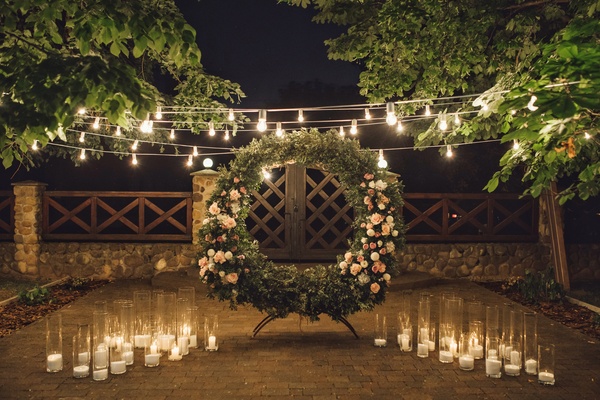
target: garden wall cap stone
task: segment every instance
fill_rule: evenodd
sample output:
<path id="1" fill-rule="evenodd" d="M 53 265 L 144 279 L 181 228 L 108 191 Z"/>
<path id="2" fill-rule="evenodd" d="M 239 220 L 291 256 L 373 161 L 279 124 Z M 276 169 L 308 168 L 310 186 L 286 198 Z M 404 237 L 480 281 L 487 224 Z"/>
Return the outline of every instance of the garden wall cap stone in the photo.
<path id="1" fill-rule="evenodd" d="M 11 186 L 41 186 L 46 187 L 49 185 L 46 183 L 40 182 L 32 180 L 28 180 L 24 181 L 11 183 Z"/>

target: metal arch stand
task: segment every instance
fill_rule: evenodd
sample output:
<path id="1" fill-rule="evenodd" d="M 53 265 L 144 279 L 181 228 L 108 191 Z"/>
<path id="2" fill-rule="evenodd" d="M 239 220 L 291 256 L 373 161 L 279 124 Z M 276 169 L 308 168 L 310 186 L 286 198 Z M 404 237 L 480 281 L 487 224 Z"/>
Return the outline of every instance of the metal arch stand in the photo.
<path id="1" fill-rule="evenodd" d="M 277 318 L 272 316 L 267 316 L 261 320 L 256 326 L 253 330 L 252 338 L 253 336 L 253 338 L 257 336 L 258 334 L 264 327 Z M 343 317 L 339 317 L 339 321 L 345 325 L 352 333 L 355 337 L 356 339 L 360 339 L 356 331 L 347 319 Z M 327 314 L 328 315 L 331 317 L 331 315 Z"/>

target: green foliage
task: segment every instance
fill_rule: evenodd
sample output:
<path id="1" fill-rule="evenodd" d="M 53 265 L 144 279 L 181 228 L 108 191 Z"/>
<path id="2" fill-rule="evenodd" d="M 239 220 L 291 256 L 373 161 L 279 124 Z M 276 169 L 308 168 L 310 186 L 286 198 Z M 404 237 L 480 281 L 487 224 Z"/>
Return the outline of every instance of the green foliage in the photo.
<path id="1" fill-rule="evenodd" d="M 196 44 L 196 31 L 186 23 L 173 1 L 136 0 L 126 1 L 91 0 L 84 3 L 69 0 L 29 1 L 8 0 L 0 5 L 0 89 L 1 96 L 0 119 L 0 152 L 5 169 L 17 162 L 32 163 L 29 148 L 37 139 L 41 147 L 58 137 L 69 142 L 64 132 L 78 122 L 75 116 L 79 107 L 85 107 L 89 114 L 107 117 L 109 123 L 131 129 L 131 118 L 144 119 L 148 113 L 155 111 L 157 104 L 222 106 L 217 100 L 235 101 L 244 95 L 237 85 L 205 73 L 200 63 L 200 52 Z M 161 95 L 153 84 L 154 74 L 159 71 L 178 83 L 174 98 Z M 100 150 L 112 145 L 122 150 L 124 143 L 110 144 L 98 140 L 89 144 Z M 50 147 L 47 152 L 53 152 L 65 157 L 71 155 Z M 99 157 L 103 153 L 97 152 L 92 155 Z"/>
<path id="2" fill-rule="evenodd" d="M 64 284 L 67 289 L 72 290 L 77 290 L 83 288 L 90 283 L 90 279 L 77 277 L 71 277 Z"/>
<path id="3" fill-rule="evenodd" d="M 547 270 L 538 272 L 527 270 L 524 277 L 516 278 L 512 284 L 508 285 L 513 287 L 529 302 L 535 303 L 551 301 L 561 301 L 564 297 L 565 293 L 562 285 L 555 281 L 553 268 L 548 268 Z"/>
<path id="4" fill-rule="evenodd" d="M 17 296 L 19 301 L 25 304 L 30 305 L 36 305 L 51 302 L 51 298 L 49 290 L 36 284 L 32 289 L 24 290 L 20 291 Z"/>
<path id="5" fill-rule="evenodd" d="M 336 320 L 362 310 L 369 310 L 384 301 L 389 280 L 395 273 L 395 252 L 404 246 L 404 225 L 400 214 L 402 185 L 397 182 L 387 182 L 386 172 L 378 168 L 376 153 L 361 149 L 357 141 L 342 138 L 335 132 L 320 133 L 314 129 L 287 133 L 282 139 L 273 134 L 265 136 L 236 151 L 236 157 L 230 164 L 228 169 L 222 168 L 214 191 L 206 203 L 208 212 L 199 233 L 203 250 L 199 257 L 201 279 L 209 285 L 209 295 L 228 302 L 233 309 L 239 304 L 249 304 L 275 318 L 284 318 L 290 313 L 297 313 L 315 320 L 323 313 Z M 348 252 L 339 258 L 336 265 L 311 268 L 301 273 L 293 266 L 276 266 L 260 253 L 258 245 L 251 237 L 244 224 L 251 204 L 251 191 L 259 188 L 263 178 L 260 170 L 278 167 L 287 163 L 294 163 L 321 168 L 335 174 L 346 188 L 345 198 L 355 211 L 354 240 Z"/>
<path id="6" fill-rule="evenodd" d="M 558 193 L 561 204 L 577 195 L 584 200 L 600 192 L 600 158 L 598 129 L 600 76 L 600 3 L 596 0 L 560 1 L 533 1 L 505 0 L 490 2 L 471 0 L 451 1 L 365 0 L 358 2 L 339 0 L 280 0 L 301 7 L 313 6 L 318 12 L 314 21 L 321 23 L 329 22 L 348 27 L 345 33 L 327 42 L 330 58 L 357 63 L 363 67 L 359 84 L 362 93 L 372 102 L 395 100 L 419 100 L 487 91 L 471 104 L 460 102 L 447 102 L 439 112 L 475 112 L 477 116 L 464 120 L 448 132 L 440 132 L 437 119 L 426 131 L 413 131 L 416 147 L 501 138 L 503 142 L 518 141 L 519 149 L 508 148 L 500 163 L 500 169 L 490 180 L 484 189 L 494 191 L 514 173 L 524 171 L 522 179 L 529 186 L 525 193 L 537 197 L 555 181 L 562 180 L 567 187 Z M 398 105 L 400 114 L 415 114 L 426 100 Z M 537 95 L 534 112 L 527 108 L 532 94 Z"/>

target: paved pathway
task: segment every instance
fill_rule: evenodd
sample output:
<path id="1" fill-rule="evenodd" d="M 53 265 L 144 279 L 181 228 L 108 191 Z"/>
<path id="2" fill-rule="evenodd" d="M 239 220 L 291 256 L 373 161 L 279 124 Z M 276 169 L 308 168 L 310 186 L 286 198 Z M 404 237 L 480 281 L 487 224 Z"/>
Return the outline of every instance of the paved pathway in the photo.
<path id="1" fill-rule="evenodd" d="M 95 382 L 90 378 L 72 379 L 70 356 L 66 356 L 65 370 L 56 374 L 45 373 L 44 321 L 40 321 L 0 340 L 0 399 L 46 398 L 51 399 L 250 399 L 254 398 L 283 399 L 589 399 L 600 398 L 600 345 L 590 338 L 543 317 L 539 319 L 540 341 L 556 344 L 556 387 L 545 387 L 537 383 L 537 379 L 524 374 L 518 377 L 486 378 L 483 360 L 477 361 L 474 372 L 460 371 L 457 364 L 442 364 L 437 359 L 437 352 L 427 359 L 419 359 L 415 353 L 401 353 L 398 347 L 374 348 L 372 336 L 373 313 L 361 313 L 348 318 L 362 338 L 357 341 L 344 326 L 327 320 L 311 324 L 300 322 L 297 316 L 272 322 L 255 338 L 251 338 L 252 329 L 263 317 L 256 310 L 243 308 L 230 312 L 227 304 L 205 299 L 202 285 L 198 284 L 197 302 L 203 312 L 219 314 L 221 341 L 219 351 L 214 353 L 194 350 L 180 362 L 169 362 L 163 357 L 159 368 L 147 368 L 142 365 L 143 351 L 136 350 L 135 363 L 124 375 L 114 376 L 103 382 Z M 92 323 L 93 301 L 131 298 L 134 290 L 162 287 L 171 290 L 197 281 L 184 275 L 171 274 L 148 281 L 119 281 L 103 287 L 63 309 L 64 337 L 64 355 L 71 354 L 70 340 L 78 323 Z M 427 290 L 437 297 L 442 291 L 453 290 L 466 299 L 479 299 L 488 304 L 502 304 L 505 299 L 468 281 L 448 281 L 425 289 L 416 289 L 412 292 L 414 317 L 416 318 L 416 301 L 421 290 Z M 390 321 L 389 334 L 395 337 L 395 318 L 400 292 L 390 291 L 387 302 L 374 312 L 385 313 Z M 438 309 L 435 305 L 432 312 L 436 321 Z"/>

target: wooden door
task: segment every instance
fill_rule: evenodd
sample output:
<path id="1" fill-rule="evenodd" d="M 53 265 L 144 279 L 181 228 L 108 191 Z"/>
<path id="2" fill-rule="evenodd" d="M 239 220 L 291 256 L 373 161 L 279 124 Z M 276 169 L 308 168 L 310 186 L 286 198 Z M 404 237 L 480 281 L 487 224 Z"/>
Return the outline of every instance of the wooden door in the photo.
<path id="1" fill-rule="evenodd" d="M 344 252 L 352 235 L 353 210 L 346 202 L 343 195 L 344 189 L 333 174 L 319 169 L 305 168 L 293 164 L 273 171 L 270 179 L 264 181 L 259 191 L 253 193 L 256 200 L 251 207 L 247 221 L 248 228 L 251 234 L 259 243 L 262 252 L 272 259 L 283 261 L 334 261 L 337 255 Z"/>

